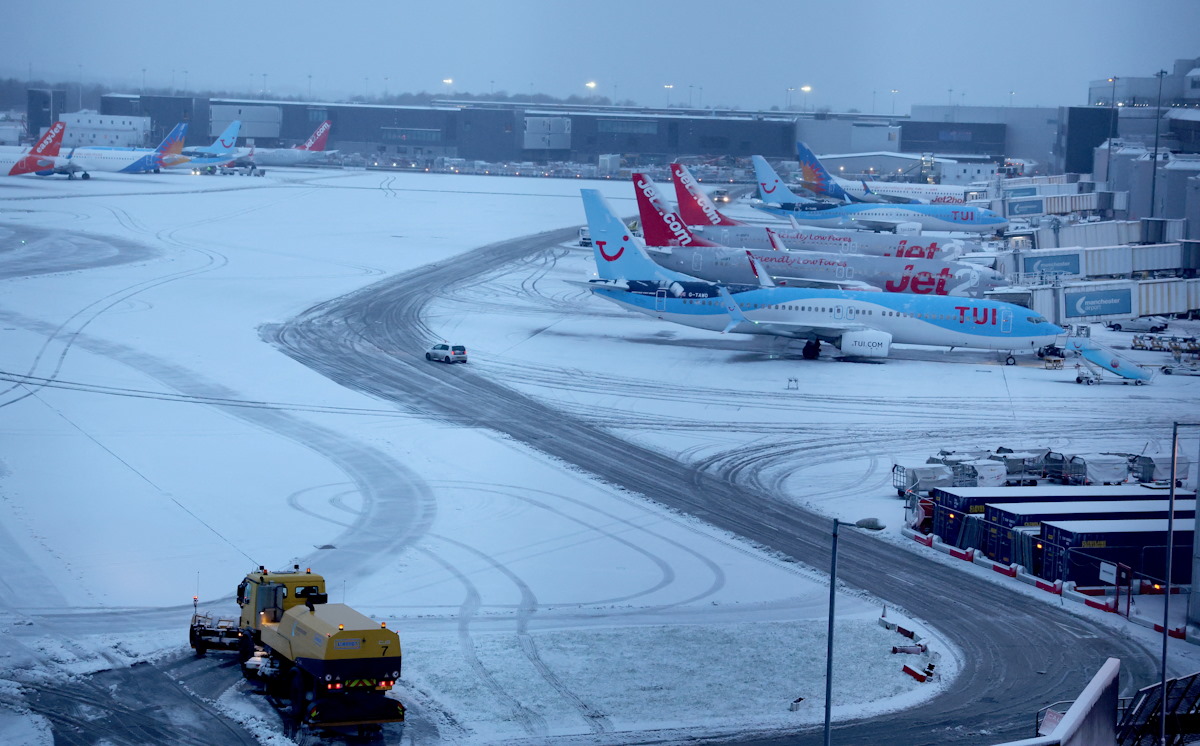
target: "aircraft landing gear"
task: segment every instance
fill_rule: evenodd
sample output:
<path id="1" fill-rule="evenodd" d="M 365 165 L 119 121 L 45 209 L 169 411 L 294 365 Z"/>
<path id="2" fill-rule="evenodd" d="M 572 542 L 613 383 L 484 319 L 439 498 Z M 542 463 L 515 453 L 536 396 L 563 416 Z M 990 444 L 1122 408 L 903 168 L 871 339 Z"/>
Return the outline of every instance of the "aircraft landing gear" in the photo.
<path id="1" fill-rule="evenodd" d="M 90 173 L 84 171 L 81 175 L 81 179 L 85 180 L 89 180 L 90 178 Z"/>
<path id="2" fill-rule="evenodd" d="M 1010 354 L 1006 357 L 1005 362 L 1005 366 L 1011 366 L 1015 365 L 1016 361 L 1015 357 Z"/>
<path id="3" fill-rule="evenodd" d="M 806 360 L 814 360 L 818 358 L 820 353 L 820 340 L 810 340 L 805 343 L 802 352 L 802 357 Z"/>

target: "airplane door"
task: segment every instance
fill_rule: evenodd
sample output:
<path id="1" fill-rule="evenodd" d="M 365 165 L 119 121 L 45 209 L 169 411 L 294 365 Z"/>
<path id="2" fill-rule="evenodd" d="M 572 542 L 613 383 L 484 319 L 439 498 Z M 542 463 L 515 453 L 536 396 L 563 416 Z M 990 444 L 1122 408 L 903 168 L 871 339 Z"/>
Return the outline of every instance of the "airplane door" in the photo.
<path id="1" fill-rule="evenodd" d="M 692 269 L 695 271 L 701 271 L 703 266 L 703 252 L 699 250 L 693 251 Z"/>
<path id="2" fill-rule="evenodd" d="M 833 306 L 834 318 L 837 319 L 843 319 L 844 310 L 843 306 L 839 305 Z"/>
<path id="3" fill-rule="evenodd" d="M 1013 325 L 1013 315 L 1011 309 L 1000 309 L 1000 331 L 1004 334 L 1011 334 Z"/>
<path id="4" fill-rule="evenodd" d="M 666 303 L 667 291 L 661 288 L 656 291 L 655 298 L 655 310 L 661 312 L 666 310 Z"/>

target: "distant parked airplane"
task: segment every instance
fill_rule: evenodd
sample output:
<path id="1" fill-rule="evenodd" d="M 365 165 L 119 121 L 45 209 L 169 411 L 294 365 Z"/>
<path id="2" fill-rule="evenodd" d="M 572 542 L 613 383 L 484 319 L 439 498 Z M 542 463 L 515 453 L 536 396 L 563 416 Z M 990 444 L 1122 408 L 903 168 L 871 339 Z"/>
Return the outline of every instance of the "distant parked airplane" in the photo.
<path id="1" fill-rule="evenodd" d="M 164 166 L 164 160 L 182 152 L 187 123 L 180 123 L 171 131 L 156 149 L 93 146 L 77 147 L 56 166 L 54 173 L 66 173 L 70 179 L 78 172 L 83 179 L 89 179 L 91 171 L 133 173 L 159 172 Z"/>
<path id="2" fill-rule="evenodd" d="M 240 162 L 252 163 L 257 166 L 294 166 L 317 161 L 329 155 L 335 154 L 337 150 L 329 151 L 325 150 L 331 128 L 331 120 L 325 120 L 303 144 L 288 148 L 239 148 L 235 155 Z"/>
<path id="3" fill-rule="evenodd" d="M 643 314 L 692 327 L 717 331 L 779 336 L 806 340 L 804 358 L 817 358 L 822 340 L 836 344 L 847 357 L 886 358 L 893 343 L 943 346 L 1009 351 L 1007 363 L 1014 364 L 1013 351 L 1034 351 L 1054 341 L 1064 331 L 1030 309 L 992 300 L 892 293 L 878 293 L 756 285 L 719 285 L 664 268 L 652 261 L 597 190 L 581 190 L 591 236 L 598 279 L 583 284 L 595 294 Z"/>
<path id="4" fill-rule="evenodd" d="M 181 152 L 164 158 L 164 166 L 170 168 L 189 166 L 194 173 L 209 169 L 213 169 L 232 160 L 235 156 L 236 142 L 241 126 L 241 120 L 234 120 L 216 137 L 212 144 L 185 148 Z"/>
<path id="5" fill-rule="evenodd" d="M 761 283 L 760 272 L 766 272 L 774 283 L 796 287 L 815 287 L 971 297 L 982 297 L 988 291 L 1009 284 L 1001 274 L 990 268 L 962 262 L 789 250 L 780 240 L 769 250 L 721 246 L 693 234 L 674 211 L 666 205 L 651 178 L 635 172 L 632 176 L 647 253 L 660 265 L 701 279 L 721 283 Z"/>
<path id="6" fill-rule="evenodd" d="M 797 141 L 796 145 L 803 186 L 819 196 L 837 199 L 845 202 L 943 204 L 965 204 L 967 188 L 961 186 L 873 181 L 855 181 L 842 178 L 831 174 L 804 142 Z"/>
<path id="7" fill-rule="evenodd" d="M 930 259 L 950 259 L 979 248 L 979 243 L 958 238 L 924 240 L 917 234 L 878 233 L 856 230 L 803 227 L 793 221 L 770 228 L 790 249 Z M 773 246 L 765 226 L 746 224 L 727 217 L 709 200 L 685 166 L 675 163 L 672 168 L 680 214 L 686 225 L 705 238 L 721 245 L 768 249 Z"/>
<path id="8" fill-rule="evenodd" d="M 793 217 L 798 223 L 833 228 L 858 227 L 877 230 L 895 230 L 906 225 L 919 225 L 923 230 L 987 233 L 1004 231 L 1008 222 L 1001 216 L 987 209 L 968 205 L 889 204 L 885 205 L 860 203 L 841 205 L 833 205 L 805 199 L 796 195 L 784 184 L 775 171 L 761 156 L 752 156 L 761 202 L 754 206 L 766 212 L 783 217 Z"/>

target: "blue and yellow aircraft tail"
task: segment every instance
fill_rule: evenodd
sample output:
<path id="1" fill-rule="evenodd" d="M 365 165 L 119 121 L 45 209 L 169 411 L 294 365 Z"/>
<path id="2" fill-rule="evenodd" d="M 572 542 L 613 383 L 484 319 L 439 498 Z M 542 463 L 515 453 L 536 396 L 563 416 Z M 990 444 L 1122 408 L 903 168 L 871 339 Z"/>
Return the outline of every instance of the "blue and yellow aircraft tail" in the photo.
<path id="1" fill-rule="evenodd" d="M 155 165 L 160 168 L 166 166 L 172 158 L 178 157 L 182 151 L 188 126 L 187 122 L 181 122 L 174 127 L 157 147 L 152 155 L 152 159 Z"/>
<path id="2" fill-rule="evenodd" d="M 819 196 L 842 200 L 846 203 L 863 201 L 845 191 L 834 176 L 828 172 L 820 161 L 804 142 L 796 141 L 797 157 L 801 172 L 801 181 L 804 186 Z"/>

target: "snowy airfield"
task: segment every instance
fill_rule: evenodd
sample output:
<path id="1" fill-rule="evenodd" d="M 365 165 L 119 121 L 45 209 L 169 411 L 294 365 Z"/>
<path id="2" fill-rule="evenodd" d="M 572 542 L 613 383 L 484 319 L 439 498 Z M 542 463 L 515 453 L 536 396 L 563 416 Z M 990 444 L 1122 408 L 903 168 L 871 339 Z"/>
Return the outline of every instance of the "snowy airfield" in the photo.
<path id="1" fill-rule="evenodd" d="M 827 586 L 823 571 L 780 559 L 730 535 L 611 486 L 486 429 L 462 427 L 349 390 L 282 355 L 261 333 L 316 304 L 489 243 L 582 224 L 579 187 L 601 188 L 619 211 L 636 211 L 628 183 L 276 168 L 264 178 L 100 175 L 88 182 L 20 178 L 0 186 L 0 600 L 0 742 L 50 743 L 49 724 L 26 706 L 22 682 L 63 682 L 88 672 L 183 654 L 192 594 L 207 608 L 233 613 L 232 590 L 247 570 L 311 557 L 330 582 L 330 595 L 399 630 L 405 649 L 403 683 L 396 691 L 416 720 L 406 739 L 459 744 L 548 739 L 619 743 L 622 734 L 664 731 L 683 737 L 784 728 L 822 720 Z M 1174 420 L 1196 415 L 1200 378 L 1159 376 L 1150 387 L 1075 385 L 1073 370 L 1049 371 L 1034 358 L 1006 368 L 997 354 L 899 347 L 882 366 L 806 360 L 780 340 L 714 335 L 631 314 L 568 283 L 592 274 L 591 252 L 564 244 L 554 252 L 487 271 L 430 299 L 423 320 L 433 337 L 469 347 L 471 371 L 706 471 L 728 475 L 835 518 L 880 517 L 897 552 L 918 550 L 899 535 L 904 510 L 889 482 L 892 461 L 920 460 L 944 445 L 1042 445 L 1076 451 L 1165 449 Z M 834 718 L 911 708 L 953 680 L 955 653 L 925 620 L 912 620 L 942 656 L 940 682 L 923 685 L 904 675 L 889 648 L 902 640 L 877 624 L 881 604 L 860 593 L 839 597 Z M 233 679 L 218 704 L 266 743 L 287 743 L 278 720 Z M 430 517 L 417 542 L 394 552 L 380 548 L 412 518 L 411 503 Z M 363 484 L 398 498 L 365 522 Z M 1120 346 L 1129 338 L 1097 328 L 1097 339 Z M 344 578 L 326 568 L 350 565 L 369 569 Z M 1163 353 L 1134 353 L 1139 360 L 1166 363 Z M 424 349 L 396 349 L 386 354 L 421 357 Z M 458 371 L 430 362 L 438 376 Z"/>

